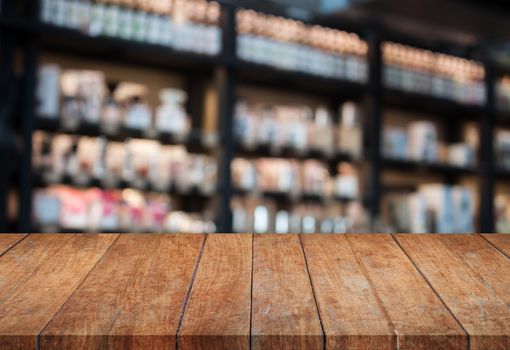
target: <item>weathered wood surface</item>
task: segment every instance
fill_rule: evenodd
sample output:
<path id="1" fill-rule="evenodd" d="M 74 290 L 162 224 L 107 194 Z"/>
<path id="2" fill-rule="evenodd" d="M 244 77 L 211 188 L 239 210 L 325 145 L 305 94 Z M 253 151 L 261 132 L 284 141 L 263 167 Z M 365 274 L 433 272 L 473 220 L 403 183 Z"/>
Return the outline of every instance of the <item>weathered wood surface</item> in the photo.
<path id="1" fill-rule="evenodd" d="M 259 350 L 268 349 L 297 350 L 302 349 L 319 350 L 323 348 L 323 335 L 318 312 L 312 289 L 300 240 L 298 235 L 255 235 L 253 250 L 253 280 L 252 303 L 252 350 Z"/>
<path id="2" fill-rule="evenodd" d="M 112 235 L 31 235 L 0 257 L 0 349 L 4 350 L 17 349 L 34 349 L 36 345 L 36 338 L 65 302 L 96 264 L 118 236 Z"/>
<path id="3" fill-rule="evenodd" d="M 326 336 L 326 344 L 328 349 L 366 349 L 383 350 L 396 348 L 396 338 L 392 324 L 383 308 L 375 291 L 353 251 L 345 235 L 303 235 L 302 240 L 315 293 Z"/>
<path id="4" fill-rule="evenodd" d="M 510 234 L 483 234 L 482 236 L 492 244 L 498 249 L 504 253 L 507 257 L 510 257 Z"/>
<path id="5" fill-rule="evenodd" d="M 364 235 L 349 235 L 347 238 L 377 293 L 395 329 L 399 349 L 467 349 L 467 336 L 463 330 L 439 298 L 390 235 Z"/>
<path id="6" fill-rule="evenodd" d="M 0 256 L 3 254 L 15 245 L 24 238 L 27 236 L 24 234 L 0 234 Z"/>
<path id="7" fill-rule="evenodd" d="M 215 234 L 207 237 L 205 246 L 199 267 L 191 290 L 191 294 L 186 308 L 182 325 L 178 335 L 179 349 L 183 350 L 196 349 L 249 349 L 250 333 L 251 288 L 252 272 L 252 235 L 223 235 Z"/>
<path id="8" fill-rule="evenodd" d="M 254 235 L 250 234 L 178 235 L 139 234 L 119 235 L 50 235 L 0 235 L 0 349 L 60 349 L 185 349 L 344 349 L 348 350 L 375 349 L 510 349 L 510 235 Z"/>
<path id="9" fill-rule="evenodd" d="M 413 261 L 469 335 L 470 341 L 470 349 L 510 349 L 510 309 L 508 299 L 509 284 L 508 275 L 510 261 L 497 250 L 484 242 L 476 235 L 463 236 L 429 235 L 398 235 L 397 239 Z M 502 280 L 498 282 L 494 280 L 493 272 L 486 274 L 490 271 L 500 271 L 504 270 L 501 276 Z M 497 267 L 498 263 L 506 266 Z"/>
<path id="10" fill-rule="evenodd" d="M 47 326 L 41 337 L 41 349 L 55 350 L 66 349 L 96 349 L 100 348 L 117 349 L 175 349 L 175 337 L 186 295 L 203 241 L 205 237 L 197 235 L 158 235 L 128 234 L 120 237 L 86 279 Z"/>

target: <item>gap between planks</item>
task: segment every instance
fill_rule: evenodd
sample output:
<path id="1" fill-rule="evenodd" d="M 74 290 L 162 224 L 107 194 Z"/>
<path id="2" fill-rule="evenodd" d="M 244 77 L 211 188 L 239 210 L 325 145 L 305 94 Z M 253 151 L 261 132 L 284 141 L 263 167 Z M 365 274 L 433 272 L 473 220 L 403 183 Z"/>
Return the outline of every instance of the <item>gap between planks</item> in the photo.
<path id="1" fill-rule="evenodd" d="M 487 242 L 502 254 L 506 257 L 510 259 L 510 254 L 505 251 L 497 246 L 492 240 L 488 239 L 486 235 L 493 235 L 491 234 L 477 234 L 477 236 L 479 236 L 484 240 Z"/>
<path id="2" fill-rule="evenodd" d="M 192 275 L 191 280 L 184 298 L 183 304 L 181 308 L 181 312 L 178 324 L 176 331 L 176 350 L 179 350 L 179 332 L 181 328 L 184 318 L 185 313 L 188 305 L 192 289 L 201 260 L 207 239 L 209 234 L 205 234 L 199 251 Z"/>
<path id="3" fill-rule="evenodd" d="M 411 262 L 415 268 L 436 295 L 440 301 L 443 305 L 460 327 L 466 335 L 467 341 L 467 345 L 466 350 L 470 350 L 471 347 L 470 342 L 470 336 L 469 334 L 460 321 L 450 309 L 445 302 L 434 286 L 420 269 L 414 261 L 396 238 L 394 234 L 391 234 L 392 239 L 394 240 L 397 245 Z M 397 345 L 399 344 L 397 341 Z"/>
<path id="4" fill-rule="evenodd" d="M 49 319 L 47 323 L 42 328 L 36 336 L 35 338 L 36 350 L 40 350 L 40 342 L 41 336 L 47 328 L 57 313 L 61 310 L 80 287 L 91 273 L 96 267 L 104 258 L 120 237 L 120 234 L 117 234 L 116 238 L 112 242 L 97 261 L 92 267 L 84 276 L 73 291 L 72 291 L 61 305 L 53 314 Z"/>
<path id="5" fill-rule="evenodd" d="M 313 296 L 315 305 L 317 310 L 319 320 L 323 336 L 323 350 L 326 350 L 326 334 L 319 306 L 317 300 L 316 292 L 313 283 L 309 268 L 308 262 L 308 258 L 305 251 L 303 244 L 302 238 L 302 234 L 298 235 L 299 240 L 304 259 L 306 269 Z"/>
<path id="6" fill-rule="evenodd" d="M 14 241 L 14 242 L 9 244 L 6 248 L 2 248 L 4 249 L 3 251 L 1 246 L 0 249 L 0 257 L 2 256 L 12 249 L 25 239 L 31 235 L 29 234 L 20 234 L 19 235 L 20 237 L 16 239 L 16 237 Z M 2 235 L 8 235 L 10 236 L 11 234 L 5 234 L 0 233 L 0 237 L 1 239 Z M 17 234 L 13 234 L 12 235 L 16 236 L 19 234 Z"/>

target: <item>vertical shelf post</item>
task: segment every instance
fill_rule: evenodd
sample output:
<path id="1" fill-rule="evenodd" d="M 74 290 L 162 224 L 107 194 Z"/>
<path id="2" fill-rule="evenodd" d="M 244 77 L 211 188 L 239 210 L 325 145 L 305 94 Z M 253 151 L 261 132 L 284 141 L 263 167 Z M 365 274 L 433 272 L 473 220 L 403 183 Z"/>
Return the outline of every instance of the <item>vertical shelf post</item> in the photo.
<path id="1" fill-rule="evenodd" d="M 35 95 L 38 58 L 39 37 L 36 33 L 32 33 L 26 37 L 23 46 L 23 57 L 24 55 L 22 87 L 21 131 L 22 147 L 20 163 L 19 192 L 20 197 L 17 229 L 21 232 L 31 232 L 32 228 L 32 192 L 33 180 L 32 157 L 32 139 L 34 128 L 34 121 Z M 38 1 L 34 1 L 28 10 L 28 16 L 31 21 L 37 21 L 38 12 Z"/>
<path id="2" fill-rule="evenodd" d="M 480 232 L 494 232 L 495 227 L 494 222 L 494 200 L 496 176 L 496 169 L 494 151 L 494 134 L 496 107 L 495 94 L 495 74 L 494 67 L 490 59 L 485 59 L 485 81 L 486 97 L 484 109 L 484 113 L 480 116 L 480 146 L 479 183 L 479 210 Z"/>
<path id="3" fill-rule="evenodd" d="M 232 224 L 231 199 L 233 194 L 232 182 L 231 165 L 234 153 L 233 117 L 236 95 L 236 73 L 233 65 L 236 55 L 236 44 L 235 7 L 226 3 L 222 9 L 222 43 L 223 47 L 222 58 L 222 65 L 216 69 L 215 79 L 216 81 L 219 100 L 219 113 L 220 139 L 220 153 L 218 178 L 219 196 L 220 203 L 219 203 L 217 220 L 219 232 L 227 233 L 231 233 L 233 229 Z"/>
<path id="4" fill-rule="evenodd" d="M 13 156 L 15 152 L 14 137 L 13 131 L 11 123 L 14 104 L 16 99 L 16 88 L 14 72 L 14 55 L 16 47 L 16 35 L 13 29 L 2 26 L 0 28 L 0 40 L 1 44 L 0 63 L 0 129 L 2 127 L 0 141 L 0 163 L 3 167 L 0 171 L 0 233 L 9 231 L 8 214 L 8 201 L 11 176 L 13 161 Z M 12 14 L 13 8 L 13 2 L 4 0 L 0 2 L 2 9 L 2 16 L 8 16 Z"/>
<path id="5" fill-rule="evenodd" d="M 20 177 L 20 200 L 18 230 L 21 232 L 31 232 L 32 194 L 33 177 L 32 160 L 32 137 L 34 129 L 35 87 L 36 83 L 38 46 L 37 39 L 30 38 L 25 44 L 24 50 L 24 76 L 22 88 L 22 97 L 23 101 L 22 112 L 22 147 Z"/>
<path id="6" fill-rule="evenodd" d="M 368 45 L 368 55 L 369 77 L 366 101 L 367 118 L 365 124 L 365 135 L 367 138 L 367 158 L 369 166 L 368 181 L 368 188 L 370 192 L 369 213 L 373 224 L 379 218 L 381 198 L 381 170 L 382 166 L 381 155 L 382 111 L 382 61 L 381 40 L 377 30 L 373 28 L 368 33 L 367 37 Z"/>

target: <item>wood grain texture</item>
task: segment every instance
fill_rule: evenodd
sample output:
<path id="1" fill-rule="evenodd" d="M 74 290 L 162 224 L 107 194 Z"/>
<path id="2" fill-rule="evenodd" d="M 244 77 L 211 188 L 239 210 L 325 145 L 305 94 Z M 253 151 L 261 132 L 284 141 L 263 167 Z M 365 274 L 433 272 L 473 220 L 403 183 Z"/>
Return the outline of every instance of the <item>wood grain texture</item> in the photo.
<path id="1" fill-rule="evenodd" d="M 190 297 L 178 336 L 179 350 L 200 349 L 216 350 L 221 349 L 249 349 L 250 327 L 252 254 L 252 235 L 230 234 L 214 234 L 207 237 L 203 253 L 192 288 Z"/>
<path id="2" fill-rule="evenodd" d="M 158 235 L 128 234 L 120 237 L 69 300 L 50 323 L 42 335 L 40 343 L 43 350 L 78 349 L 117 349 L 122 350 L 145 349 L 150 350 L 175 349 L 177 329 L 180 320 L 185 297 L 189 289 L 192 277 L 205 235 Z"/>
<path id="3" fill-rule="evenodd" d="M 375 350 L 396 349 L 396 338 L 393 327 L 374 290 L 357 260 L 345 235 L 302 235 L 301 237 L 313 286 L 326 336 L 326 348 L 334 350 Z"/>
<path id="4" fill-rule="evenodd" d="M 468 236 L 461 238 L 432 235 L 413 236 L 409 235 L 397 235 L 396 238 L 440 296 L 445 303 L 469 334 L 471 349 L 510 349 L 510 309 L 507 301 L 503 298 L 501 289 L 505 282 L 495 282 L 493 277 L 480 275 L 481 271 L 487 272 L 492 268 L 499 270 L 495 264 L 502 262 L 501 255 L 497 250 L 487 249 L 475 236 Z M 474 267 L 475 263 L 480 263 L 484 266 Z M 455 242 L 460 243 L 460 247 L 455 247 Z"/>
<path id="5" fill-rule="evenodd" d="M 474 271 L 494 290 L 496 294 L 510 306 L 510 259 L 488 242 L 478 235 L 473 235 L 459 234 L 457 235 L 442 235 L 439 237 L 448 250 L 454 252 Z"/>
<path id="6" fill-rule="evenodd" d="M 1 234 L 0 232 L 0 256 L 2 255 L 17 243 L 21 240 L 26 237 L 26 234 Z"/>
<path id="7" fill-rule="evenodd" d="M 482 236 L 501 251 L 508 257 L 510 258 L 510 234 L 483 234 Z"/>
<path id="8" fill-rule="evenodd" d="M 318 312 L 311 285 L 302 248 L 298 235 L 255 235 L 253 246 L 253 279 L 252 302 L 252 349 L 280 349 L 284 350 L 299 349 L 322 349 L 324 340 Z"/>
<path id="9" fill-rule="evenodd" d="M 366 273 L 391 320 L 396 332 L 399 349 L 421 349 L 425 350 L 434 349 L 467 349 L 467 336 L 460 326 L 432 289 L 412 263 L 390 235 L 378 234 L 348 235 L 347 238 Z"/>
<path id="10" fill-rule="evenodd" d="M 117 237 L 117 235 L 31 235 L 0 257 L 0 349 L 4 350 L 17 349 L 35 349 L 37 336 L 96 264 Z"/>

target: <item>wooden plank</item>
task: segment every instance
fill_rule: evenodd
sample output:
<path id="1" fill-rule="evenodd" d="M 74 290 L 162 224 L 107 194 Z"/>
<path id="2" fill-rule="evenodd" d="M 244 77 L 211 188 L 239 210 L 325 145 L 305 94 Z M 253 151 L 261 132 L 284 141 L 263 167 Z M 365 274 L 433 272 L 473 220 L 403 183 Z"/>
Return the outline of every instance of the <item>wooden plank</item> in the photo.
<path id="1" fill-rule="evenodd" d="M 192 350 L 205 349 L 211 350 L 220 349 L 249 349 L 250 326 L 251 288 L 252 258 L 252 235 L 232 234 L 214 234 L 207 237 L 204 250 L 192 288 L 190 297 L 178 335 L 179 350 Z"/>
<path id="2" fill-rule="evenodd" d="M 31 235 L 0 257 L 0 349 L 4 350 L 13 349 L 34 349 L 36 344 L 36 337 L 43 329 L 66 300 L 75 290 L 118 236 L 116 235 L 47 235 Z"/>
<path id="3" fill-rule="evenodd" d="M 483 234 L 482 236 L 490 242 L 501 251 L 508 257 L 510 257 L 510 234 Z"/>
<path id="4" fill-rule="evenodd" d="M 384 307 L 397 333 L 398 349 L 467 349 L 467 336 L 461 327 L 412 263 L 390 235 L 376 234 L 378 235 L 351 235 L 347 237 Z"/>
<path id="5" fill-rule="evenodd" d="M 446 246 L 445 241 L 451 239 L 436 235 L 422 235 L 418 236 L 404 235 L 396 235 L 401 245 L 440 296 L 445 303 L 469 334 L 471 349 L 510 349 L 510 309 L 507 304 L 485 278 L 480 276 L 470 265 L 473 261 L 467 263 L 456 253 L 457 249 L 450 244 Z M 483 263 L 492 265 L 489 260 Z M 458 248 L 459 253 L 464 248 Z M 468 259 L 480 259 L 472 257 Z"/>
<path id="6" fill-rule="evenodd" d="M 17 243 L 25 237 L 26 237 L 26 234 L 1 234 L 0 232 L 0 256 L 2 255 Z"/>
<path id="7" fill-rule="evenodd" d="M 254 235 L 253 252 L 253 279 L 252 302 L 252 349 L 256 350 L 261 349 L 322 349 L 324 340 L 318 312 L 311 285 L 302 248 L 298 235 Z"/>
<path id="8" fill-rule="evenodd" d="M 479 275 L 482 280 L 489 284 L 499 297 L 510 305 L 510 259 L 479 235 L 457 234 L 459 235 L 442 235 L 439 237 L 448 249 L 454 252 L 474 271 Z"/>
<path id="9" fill-rule="evenodd" d="M 50 323 L 41 337 L 41 349 L 46 350 L 75 349 L 175 349 L 177 329 L 185 299 L 205 236 L 201 235 L 158 235 L 128 234 L 120 237 L 92 272 Z"/>
<path id="10" fill-rule="evenodd" d="M 313 286 L 326 336 L 326 349 L 365 350 L 375 350 L 396 349 L 396 338 L 393 327 L 374 290 L 355 256 L 345 235 L 302 235 L 301 237 Z"/>

